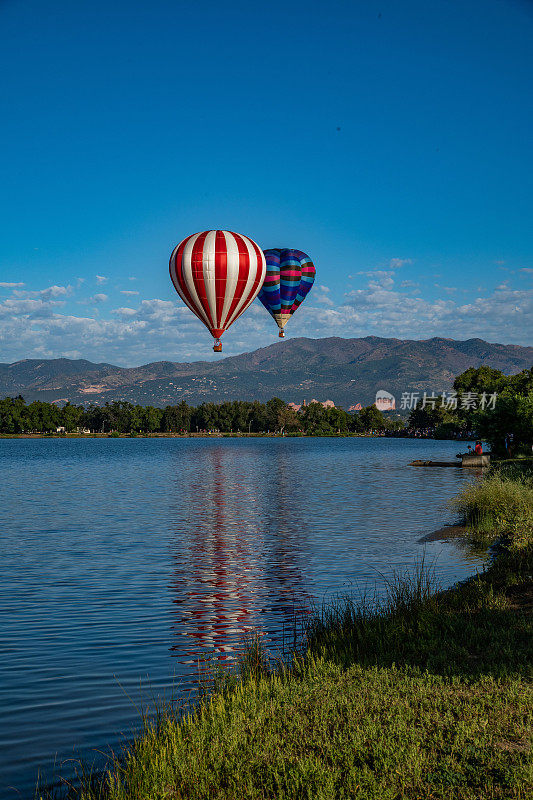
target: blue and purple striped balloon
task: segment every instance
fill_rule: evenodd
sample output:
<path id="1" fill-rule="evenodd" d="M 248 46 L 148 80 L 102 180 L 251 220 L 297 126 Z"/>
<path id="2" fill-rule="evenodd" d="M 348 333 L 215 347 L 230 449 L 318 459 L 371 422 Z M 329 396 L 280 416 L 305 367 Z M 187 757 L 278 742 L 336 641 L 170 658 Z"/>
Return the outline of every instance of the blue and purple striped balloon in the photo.
<path id="1" fill-rule="evenodd" d="M 284 337 L 284 328 L 290 317 L 302 303 L 314 283 L 316 271 L 313 262 L 304 252 L 293 249 L 270 249 L 264 251 L 266 262 L 266 276 L 258 298 L 277 323 L 280 337 Z"/>

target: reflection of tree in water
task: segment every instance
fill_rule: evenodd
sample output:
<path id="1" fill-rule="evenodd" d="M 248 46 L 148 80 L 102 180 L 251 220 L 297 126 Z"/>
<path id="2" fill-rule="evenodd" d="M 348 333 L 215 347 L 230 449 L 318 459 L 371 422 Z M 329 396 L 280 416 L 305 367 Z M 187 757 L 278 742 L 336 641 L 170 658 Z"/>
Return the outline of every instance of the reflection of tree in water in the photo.
<path id="1" fill-rule="evenodd" d="M 302 576 L 297 565 L 301 558 L 301 523 L 296 537 L 290 510 L 291 485 L 288 472 L 279 459 L 274 472 L 268 452 L 255 451 L 252 458 L 242 459 L 241 448 L 219 445 L 194 453 L 198 460 L 189 473 L 190 479 L 180 483 L 178 490 L 186 509 L 183 528 L 177 529 L 173 549 L 175 576 L 172 587 L 180 615 L 174 629 L 180 642 L 170 648 L 184 660 L 195 661 L 201 648 L 213 650 L 221 661 L 231 658 L 246 633 L 267 626 L 270 630 L 292 617 L 296 596 L 303 603 Z"/>

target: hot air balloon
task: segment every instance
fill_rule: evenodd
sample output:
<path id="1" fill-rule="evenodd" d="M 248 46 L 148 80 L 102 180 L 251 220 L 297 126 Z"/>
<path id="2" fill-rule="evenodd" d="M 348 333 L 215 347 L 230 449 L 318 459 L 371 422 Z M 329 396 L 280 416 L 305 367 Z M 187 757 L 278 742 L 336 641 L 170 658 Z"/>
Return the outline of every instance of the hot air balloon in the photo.
<path id="1" fill-rule="evenodd" d="M 270 249 L 264 251 L 266 262 L 266 277 L 258 298 L 277 323 L 279 329 L 279 337 L 284 338 L 284 328 L 291 316 L 298 308 L 310 290 L 314 282 L 316 270 L 310 258 L 302 251 L 291 249 Z"/>
<path id="2" fill-rule="evenodd" d="M 265 257 L 256 243 L 244 235 L 222 230 L 211 230 L 191 235 L 184 239 L 172 252 L 169 263 L 170 277 L 177 292 L 186 305 L 208 328 L 215 340 L 213 350 L 218 353 L 223 349 L 219 337 L 246 310 L 256 297 L 264 281 L 266 269 Z"/>

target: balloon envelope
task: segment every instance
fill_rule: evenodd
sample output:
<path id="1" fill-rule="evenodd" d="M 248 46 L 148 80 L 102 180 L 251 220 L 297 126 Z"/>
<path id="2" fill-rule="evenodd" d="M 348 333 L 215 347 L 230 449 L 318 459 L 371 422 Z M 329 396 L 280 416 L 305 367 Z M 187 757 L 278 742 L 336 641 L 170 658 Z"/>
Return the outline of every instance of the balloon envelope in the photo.
<path id="1" fill-rule="evenodd" d="M 216 340 L 215 350 L 222 349 L 218 340 L 223 333 L 249 306 L 258 294 L 264 280 L 266 269 L 265 257 L 256 243 L 244 235 L 222 230 L 210 230 L 188 236 L 172 251 L 169 264 L 170 276 L 176 291 L 188 307 L 206 326 Z"/>
<path id="2" fill-rule="evenodd" d="M 298 308 L 310 290 L 314 282 L 316 271 L 313 263 L 309 257 L 301 251 L 293 249 L 270 249 L 264 251 L 266 262 L 266 276 L 258 298 L 277 323 L 280 330 L 280 338 L 284 335 L 283 330 L 290 317 Z"/>

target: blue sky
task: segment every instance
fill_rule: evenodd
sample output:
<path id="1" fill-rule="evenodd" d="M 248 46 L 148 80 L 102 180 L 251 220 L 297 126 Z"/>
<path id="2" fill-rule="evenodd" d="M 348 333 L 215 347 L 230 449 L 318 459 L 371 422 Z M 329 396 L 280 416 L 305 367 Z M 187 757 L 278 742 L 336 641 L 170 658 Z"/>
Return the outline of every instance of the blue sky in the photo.
<path id="1" fill-rule="evenodd" d="M 210 334 L 181 303 L 168 278 L 168 257 L 175 244 L 192 232 L 222 227 L 249 235 L 262 247 L 296 247 L 310 254 L 317 268 L 317 284 L 287 327 L 287 336 L 380 336 L 421 339 L 437 336 L 532 344 L 533 211 L 532 156 L 533 3 L 526 0 L 330 0 L 326 2 L 163 2 L 70 2 L 66 0 L 0 0 L 0 216 L 0 361 L 65 356 L 134 366 L 151 360 L 213 359 Z M 257 301 L 223 337 L 224 356 L 277 342 L 276 325 Z"/>

